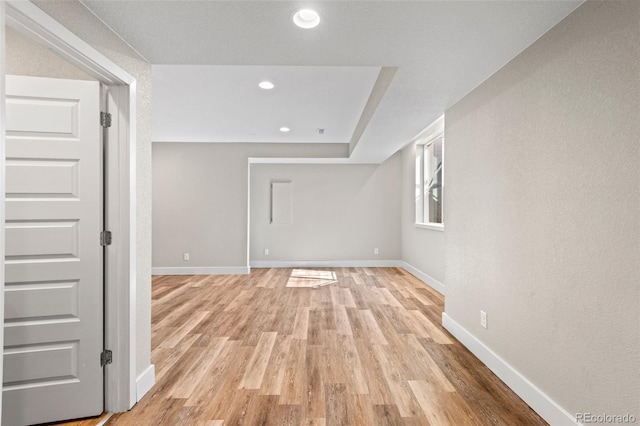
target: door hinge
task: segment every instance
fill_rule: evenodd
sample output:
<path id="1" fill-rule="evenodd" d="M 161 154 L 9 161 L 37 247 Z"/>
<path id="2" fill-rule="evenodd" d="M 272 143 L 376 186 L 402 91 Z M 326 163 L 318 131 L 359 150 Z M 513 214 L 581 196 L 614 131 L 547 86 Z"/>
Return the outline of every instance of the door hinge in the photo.
<path id="1" fill-rule="evenodd" d="M 111 114 L 106 112 L 101 112 L 100 115 L 100 123 L 103 128 L 107 128 L 111 127 Z"/>
<path id="2" fill-rule="evenodd" d="M 100 358 L 101 367 L 103 367 L 108 364 L 111 364 L 113 355 L 111 350 L 106 350 L 106 349 L 101 353 Z"/>
<path id="3" fill-rule="evenodd" d="M 100 245 L 102 246 L 106 246 L 111 245 L 112 241 L 112 235 L 111 231 L 105 231 L 107 230 L 100 232 Z"/>

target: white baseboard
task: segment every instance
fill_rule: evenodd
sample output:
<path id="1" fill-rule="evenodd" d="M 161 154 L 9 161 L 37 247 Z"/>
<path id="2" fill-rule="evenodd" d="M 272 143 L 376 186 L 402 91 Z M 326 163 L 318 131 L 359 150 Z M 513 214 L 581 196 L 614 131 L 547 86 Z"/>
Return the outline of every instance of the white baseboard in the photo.
<path id="1" fill-rule="evenodd" d="M 137 377 L 136 382 L 136 400 L 140 401 L 145 394 L 154 386 L 155 382 L 155 368 L 154 364 L 151 364 Z"/>
<path id="2" fill-rule="evenodd" d="M 399 260 L 348 260 L 316 261 L 250 261 L 250 268 L 285 268 L 308 267 L 325 267 L 329 268 L 334 267 L 397 267 L 402 268 L 413 275 L 427 285 L 442 294 L 445 295 L 445 288 L 444 284 L 423 272 L 403 261 Z"/>
<path id="3" fill-rule="evenodd" d="M 576 419 L 504 360 L 497 355 L 487 346 L 444 312 L 442 318 L 443 326 L 492 371 L 536 412 L 551 425 L 579 425 Z"/>
<path id="4" fill-rule="evenodd" d="M 400 261 L 397 266 L 402 268 L 413 275 L 432 288 L 438 292 L 444 295 L 446 294 L 446 288 L 444 284 L 427 274 L 421 271 L 404 261 Z"/>
<path id="5" fill-rule="evenodd" d="M 250 272 L 250 268 L 246 266 L 240 266 L 236 267 L 152 267 L 152 275 L 219 275 L 242 274 L 247 274 Z"/>
<path id="6" fill-rule="evenodd" d="M 100 421 L 94 426 L 103 426 L 107 424 L 107 423 L 113 415 L 113 413 L 109 412 L 108 412 L 105 417 L 100 419 Z"/>
<path id="7" fill-rule="evenodd" d="M 255 268 L 284 268 L 307 267 L 325 267 L 329 268 L 334 267 L 395 267 L 399 266 L 400 261 L 396 260 L 332 260 L 328 261 L 250 261 L 250 267 Z"/>
<path id="8" fill-rule="evenodd" d="M 246 274 L 250 273 L 250 268 L 285 268 L 308 267 L 400 267 L 415 276 L 427 285 L 444 295 L 445 293 L 445 288 L 444 284 L 407 263 L 399 260 L 346 260 L 294 261 L 251 261 L 250 266 L 226 267 L 152 267 L 152 275 L 215 275 Z"/>

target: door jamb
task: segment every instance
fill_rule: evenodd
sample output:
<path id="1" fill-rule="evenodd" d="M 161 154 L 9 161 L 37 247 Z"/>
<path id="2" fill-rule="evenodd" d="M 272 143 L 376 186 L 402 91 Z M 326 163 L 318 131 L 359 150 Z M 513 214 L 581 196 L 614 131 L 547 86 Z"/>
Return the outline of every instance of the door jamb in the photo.
<path id="1" fill-rule="evenodd" d="M 116 412 L 128 410 L 137 402 L 136 375 L 136 156 L 136 79 L 30 2 L 17 0 L 8 0 L 0 2 L 0 90 L 0 173 L 4 177 L 5 157 L 5 72 L 4 61 L 6 50 L 4 33 L 5 25 L 9 26 L 49 49 L 106 85 L 109 89 L 108 106 L 112 115 L 112 126 L 109 130 L 108 164 L 109 193 L 105 194 L 108 207 L 105 218 L 114 235 L 113 244 L 107 247 L 106 256 L 108 263 L 105 279 L 105 342 L 113 353 L 114 363 L 105 367 L 105 411 Z M 4 228 L 5 206 L 3 201 L 0 208 L 0 233 Z M 4 232 L 0 240 L 0 259 L 4 259 Z M 4 284 L 4 278 L 0 282 L 0 302 L 3 302 Z M 3 307 L 5 303 L 0 303 L 0 321 L 4 322 Z M 0 197 L 4 200 L 4 178 L 0 186 Z M 3 327 L 0 327 L 0 344 L 2 340 Z M 0 384 L 2 378 L 0 367 Z"/>
<path id="2" fill-rule="evenodd" d="M 5 35 L 5 6 L 4 2 L 0 1 L 0 181 L 0 200 L 5 200 L 5 102 Z M 0 261 L 0 321 L 2 321 L 2 327 L 0 327 L 0 348 L 4 348 L 4 261 Z M 0 205 L 0 260 L 5 258 L 4 240 L 5 230 L 5 205 L 3 201 Z M 0 356 L 0 384 L 3 383 L 3 356 Z M 2 406 L 0 397 L 0 420 L 2 417 Z"/>

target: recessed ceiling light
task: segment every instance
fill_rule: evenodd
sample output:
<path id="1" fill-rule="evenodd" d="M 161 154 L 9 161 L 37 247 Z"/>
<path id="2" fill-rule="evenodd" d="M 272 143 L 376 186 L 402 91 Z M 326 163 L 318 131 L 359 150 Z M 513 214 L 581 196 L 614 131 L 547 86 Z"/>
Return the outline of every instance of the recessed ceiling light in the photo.
<path id="1" fill-rule="evenodd" d="M 266 90 L 269 90 L 274 88 L 274 84 L 272 82 L 268 81 L 263 81 L 259 83 L 259 87 Z"/>
<path id="2" fill-rule="evenodd" d="M 320 18 L 319 14 L 315 11 L 310 9 L 302 9 L 293 14 L 293 22 L 299 27 L 305 29 L 310 29 L 316 27 L 320 22 Z"/>
<path id="3" fill-rule="evenodd" d="M 282 132 L 289 132 L 290 130 L 290 128 L 286 127 L 281 127 L 279 130 Z"/>

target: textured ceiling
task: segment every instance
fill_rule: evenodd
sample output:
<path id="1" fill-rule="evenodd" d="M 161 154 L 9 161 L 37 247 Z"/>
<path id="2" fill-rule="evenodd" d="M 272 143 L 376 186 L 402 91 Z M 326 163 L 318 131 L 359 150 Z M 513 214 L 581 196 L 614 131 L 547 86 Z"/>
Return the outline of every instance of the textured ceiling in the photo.
<path id="1" fill-rule="evenodd" d="M 579 5 L 581 1 L 324 1 L 309 3 L 289 1 L 102 1 L 84 0 L 87 6 L 153 64 L 274 66 L 371 67 L 397 67 L 397 72 L 369 121 L 351 157 L 356 161 L 380 162 L 406 144 L 421 130 L 442 114 L 445 110 L 509 61 Z M 291 15 L 302 6 L 316 8 L 322 17 L 321 25 L 311 30 L 301 30 L 291 23 Z M 285 115 L 299 108 L 296 104 L 281 103 L 276 111 Z M 250 132 L 249 125 L 242 132 Z"/>

